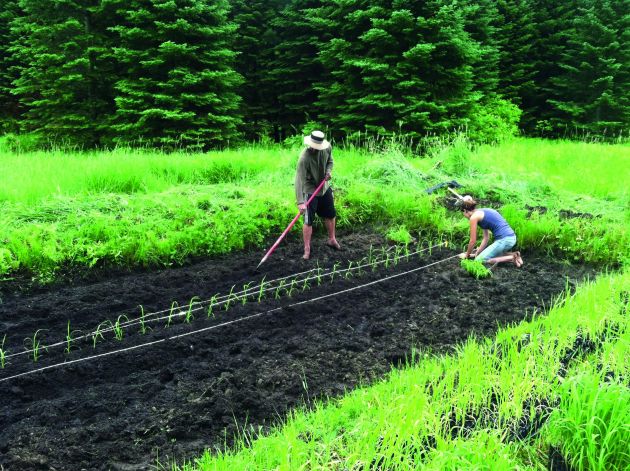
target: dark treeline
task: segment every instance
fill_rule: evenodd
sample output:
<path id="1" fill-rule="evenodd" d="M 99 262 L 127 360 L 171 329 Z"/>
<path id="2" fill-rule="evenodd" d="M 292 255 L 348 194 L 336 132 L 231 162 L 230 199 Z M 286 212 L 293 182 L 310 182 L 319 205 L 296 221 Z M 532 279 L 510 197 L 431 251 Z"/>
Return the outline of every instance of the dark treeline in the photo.
<path id="1" fill-rule="evenodd" d="M 301 132 L 305 123 L 318 123 L 342 137 L 358 132 L 386 134 L 396 132 L 417 138 L 465 129 L 473 139 L 491 139 L 519 128 L 526 134 L 552 136 L 592 135 L 613 137 L 627 132 L 630 121 L 630 0 L 475 0 L 229 0 L 0 0 L 0 131 L 38 135 L 43 142 L 85 147 L 127 145 L 208 149 L 220 147 L 240 139 L 281 138 Z"/>

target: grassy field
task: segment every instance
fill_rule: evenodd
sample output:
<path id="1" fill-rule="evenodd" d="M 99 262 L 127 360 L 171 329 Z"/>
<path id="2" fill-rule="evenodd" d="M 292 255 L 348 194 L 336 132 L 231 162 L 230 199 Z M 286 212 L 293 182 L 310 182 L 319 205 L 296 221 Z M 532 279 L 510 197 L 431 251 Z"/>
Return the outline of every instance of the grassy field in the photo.
<path id="1" fill-rule="evenodd" d="M 569 261 L 593 261 L 622 270 L 580 287 L 535 321 L 501 330 L 495 339 L 469 341 L 453 356 L 436 357 L 414 351 L 413 366 L 392 372 L 387 380 L 306 412 L 295 411 L 282 427 L 266 437 L 243 436 L 234 451 L 206 455 L 181 469 L 446 469 L 543 469 L 556 452 L 575 469 L 618 470 L 630 468 L 630 429 L 628 297 L 630 290 L 630 207 L 627 187 L 630 151 L 628 146 L 517 139 L 498 146 L 473 149 L 464 139 L 432 149 L 425 158 L 412 157 L 393 144 L 373 153 L 363 149 L 335 150 L 334 182 L 341 229 L 354 230 L 368 224 L 403 240 L 405 235 L 444 236 L 465 244 L 468 222 L 458 213 L 444 208 L 445 192 L 427 195 L 425 188 L 455 178 L 467 192 L 500 209 L 518 233 L 520 249 L 540 250 Z M 41 282 L 51 282 L 68 271 L 83 272 L 99 267 L 154 267 L 185 263 L 191 259 L 264 244 L 277 236 L 296 212 L 292 183 L 299 148 L 257 147 L 199 155 L 116 151 L 94 154 L 36 153 L 15 155 L 0 150 L 0 170 L 5 177 L 0 184 L 0 273 L 4 279 L 26 274 Z"/>
<path id="2" fill-rule="evenodd" d="M 195 155 L 116 151 L 93 154 L 38 153 L 13 154 L 0 150 L 0 170 L 5 177 L 0 183 L 0 275 L 6 279 L 17 273 L 27 274 L 41 282 L 50 282 L 66 271 L 81 272 L 97 267 L 152 267 L 182 264 L 193 257 L 219 254 L 253 245 L 260 246 L 277 235 L 294 216 L 293 176 L 299 148 L 253 147 L 238 150 Z M 484 147 L 473 151 L 465 141 L 456 141 L 454 145 L 436 147 L 428 158 L 411 158 L 394 145 L 375 154 L 362 150 L 335 151 L 334 183 L 339 209 L 338 225 L 343 229 L 353 229 L 366 224 L 450 236 L 463 240 L 467 225 L 462 217 L 438 204 L 444 193 L 428 196 L 423 190 L 434 184 L 457 177 L 466 192 L 502 205 L 504 214 L 516 229 L 521 248 L 537 248 L 573 258 L 612 264 L 624 263 L 628 256 L 630 213 L 627 187 L 630 152 L 629 146 L 537 141 L 520 139 L 495 147 Z M 588 213 L 588 218 L 563 218 L 561 212 L 576 214 Z M 547 166 L 539 162 L 547 154 L 554 156 Z"/>
<path id="3" fill-rule="evenodd" d="M 546 469 L 555 449 L 574 470 L 629 470 L 630 414 L 630 318 L 628 314 L 628 293 L 630 289 L 630 273 L 608 276 L 581 287 L 576 294 L 559 300 L 546 316 L 499 331 L 496 338 L 480 342 L 471 339 L 452 356 L 434 357 L 415 351 L 410 359 L 417 365 L 394 371 L 382 383 L 354 391 L 341 399 L 320 405 L 312 412 L 297 411 L 275 432 L 257 439 L 243 434 L 236 451 L 205 455 L 193 463 L 172 467 L 181 470 L 226 470 L 371 469 L 406 470 L 410 469 L 451 470 L 467 469 L 488 470 Z"/>

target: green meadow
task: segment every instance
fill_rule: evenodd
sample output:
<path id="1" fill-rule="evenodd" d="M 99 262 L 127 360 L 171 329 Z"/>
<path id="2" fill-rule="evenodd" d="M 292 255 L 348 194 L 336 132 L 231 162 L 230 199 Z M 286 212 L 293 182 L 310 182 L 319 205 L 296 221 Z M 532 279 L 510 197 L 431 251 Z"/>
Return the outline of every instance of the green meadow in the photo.
<path id="1" fill-rule="evenodd" d="M 0 183 L 0 239 L 5 242 L 0 250 L 0 275 L 5 279 L 18 275 L 28 276 L 41 283 L 49 282 L 68 272 L 79 273 L 98 268 L 156 267 L 183 264 L 195 257 L 210 256 L 253 246 L 260 247 L 280 233 L 296 212 L 293 194 L 294 168 L 300 148 L 263 146 L 200 154 L 118 150 L 94 153 L 39 152 L 14 154 L 0 146 L 0 172 L 4 177 Z M 414 156 L 395 141 L 382 143 L 377 149 L 358 148 L 335 150 L 334 186 L 339 207 L 338 224 L 341 230 L 351 231 L 367 225 L 384 232 L 402 228 L 411 233 L 446 235 L 462 241 L 467 228 L 464 218 L 442 206 L 444 191 L 428 195 L 424 190 L 437 183 L 456 178 L 465 191 L 502 208 L 502 212 L 517 231 L 521 248 L 542 250 L 567 258 L 617 266 L 627 261 L 629 206 L 630 146 L 518 139 L 495 146 L 472 147 L 465 139 L 456 139 L 453 144 L 438 144 L 423 157 Z"/>

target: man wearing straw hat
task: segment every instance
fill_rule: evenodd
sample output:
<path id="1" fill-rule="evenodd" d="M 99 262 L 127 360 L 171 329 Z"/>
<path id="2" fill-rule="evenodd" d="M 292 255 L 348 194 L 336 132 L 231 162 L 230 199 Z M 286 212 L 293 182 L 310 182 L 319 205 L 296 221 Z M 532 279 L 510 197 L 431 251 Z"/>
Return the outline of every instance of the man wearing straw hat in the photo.
<path id="1" fill-rule="evenodd" d="M 308 260 L 311 254 L 312 225 L 315 214 L 323 218 L 328 234 L 327 246 L 337 250 L 342 249 L 335 236 L 335 223 L 336 213 L 334 202 L 333 192 L 328 182 L 331 178 L 331 174 L 333 166 L 332 149 L 323 132 L 314 130 L 310 135 L 304 137 L 304 143 L 307 147 L 302 151 L 298 161 L 295 183 L 296 197 L 300 213 L 304 215 L 303 233 L 304 247 L 303 259 Z M 307 207 L 306 202 L 324 179 L 326 181 L 320 192 L 313 199 Z"/>

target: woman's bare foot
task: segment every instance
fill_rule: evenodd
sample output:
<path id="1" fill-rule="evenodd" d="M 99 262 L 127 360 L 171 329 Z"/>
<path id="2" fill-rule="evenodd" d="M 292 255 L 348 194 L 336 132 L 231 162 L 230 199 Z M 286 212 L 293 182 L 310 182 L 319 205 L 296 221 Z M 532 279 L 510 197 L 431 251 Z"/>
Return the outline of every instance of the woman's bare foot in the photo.
<path id="1" fill-rule="evenodd" d="M 523 266 L 523 261 L 519 252 L 518 251 L 513 253 L 513 262 L 517 268 L 519 268 Z"/>
<path id="2" fill-rule="evenodd" d="M 311 259 L 310 258 L 310 251 L 306 251 L 305 249 L 304 255 L 303 253 L 302 259 L 307 260 Z"/>

